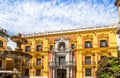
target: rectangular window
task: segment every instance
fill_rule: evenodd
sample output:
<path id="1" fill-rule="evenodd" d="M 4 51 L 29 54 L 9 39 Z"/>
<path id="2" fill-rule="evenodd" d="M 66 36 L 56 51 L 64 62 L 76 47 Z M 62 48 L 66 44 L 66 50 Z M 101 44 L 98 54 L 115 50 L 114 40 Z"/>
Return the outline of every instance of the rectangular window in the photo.
<path id="1" fill-rule="evenodd" d="M 37 66 L 41 65 L 41 59 L 40 58 L 36 60 L 36 64 Z"/>
<path id="2" fill-rule="evenodd" d="M 25 66 L 29 66 L 29 60 L 26 60 L 25 62 Z"/>
<path id="3" fill-rule="evenodd" d="M 85 71 L 85 76 L 92 76 L 92 70 L 90 68 L 86 68 Z"/>
<path id="4" fill-rule="evenodd" d="M 71 44 L 71 49 L 75 49 L 75 44 Z"/>
<path id="5" fill-rule="evenodd" d="M 85 48 L 92 48 L 92 41 L 85 41 Z"/>
<path id="6" fill-rule="evenodd" d="M 36 76 L 40 76 L 41 70 L 40 69 L 36 69 Z"/>
<path id="7" fill-rule="evenodd" d="M 85 59 L 85 64 L 89 65 L 90 63 L 91 65 L 91 56 L 86 56 Z"/>
<path id="8" fill-rule="evenodd" d="M 26 46 L 25 48 L 25 52 L 30 52 L 30 46 Z"/>
<path id="9" fill-rule="evenodd" d="M 107 40 L 100 40 L 100 47 L 108 47 L 108 45 Z"/>
<path id="10" fill-rule="evenodd" d="M 37 45 L 36 47 L 36 51 L 42 51 L 42 45 Z"/>
<path id="11" fill-rule="evenodd" d="M 65 56 L 60 56 L 59 59 L 59 65 L 65 65 Z"/>
<path id="12" fill-rule="evenodd" d="M 3 41 L 0 40 L 0 47 L 4 48 L 3 47 Z"/>
<path id="13" fill-rule="evenodd" d="M 2 61 L 0 61 L 0 69 L 2 66 Z"/>
<path id="14" fill-rule="evenodd" d="M 29 69 L 25 69 L 25 76 L 29 76 Z"/>
<path id="15" fill-rule="evenodd" d="M 53 50 L 53 45 L 50 45 L 50 51 Z"/>

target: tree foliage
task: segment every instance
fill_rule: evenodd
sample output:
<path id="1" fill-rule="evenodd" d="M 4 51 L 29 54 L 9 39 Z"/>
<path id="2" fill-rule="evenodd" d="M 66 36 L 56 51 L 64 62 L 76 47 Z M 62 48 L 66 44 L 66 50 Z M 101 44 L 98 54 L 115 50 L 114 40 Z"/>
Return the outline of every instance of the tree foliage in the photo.
<path id="1" fill-rule="evenodd" d="M 98 64 L 98 70 L 96 72 L 96 77 L 99 78 L 120 78 L 120 58 L 116 57 L 105 57 L 105 58 L 99 61 Z"/>

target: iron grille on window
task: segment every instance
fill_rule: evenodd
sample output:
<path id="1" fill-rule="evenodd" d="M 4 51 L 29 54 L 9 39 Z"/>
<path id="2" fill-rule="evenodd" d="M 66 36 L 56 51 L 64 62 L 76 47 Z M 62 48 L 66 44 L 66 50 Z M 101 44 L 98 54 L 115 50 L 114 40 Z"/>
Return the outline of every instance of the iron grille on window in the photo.
<path id="1" fill-rule="evenodd" d="M 40 69 L 36 69 L 36 76 L 40 76 L 41 70 Z"/>
<path id="2" fill-rule="evenodd" d="M 92 42 L 90 41 L 85 41 L 85 48 L 92 48 Z"/>
<path id="3" fill-rule="evenodd" d="M 30 52 L 30 46 L 26 46 L 25 50 L 26 52 Z"/>
<path id="4" fill-rule="evenodd" d="M 36 61 L 36 65 L 41 65 L 41 59 L 37 59 Z"/>
<path id="5" fill-rule="evenodd" d="M 50 51 L 53 50 L 53 45 L 50 45 Z"/>
<path id="6" fill-rule="evenodd" d="M 75 48 L 75 44 L 71 44 L 71 49 L 74 49 Z"/>
<path id="7" fill-rule="evenodd" d="M 37 45 L 36 50 L 37 51 L 42 51 L 42 45 Z"/>
<path id="8" fill-rule="evenodd" d="M 107 41 L 108 40 L 100 40 L 100 47 L 107 47 L 108 46 Z"/>
<path id="9" fill-rule="evenodd" d="M 85 76 L 92 76 L 92 72 L 90 68 L 86 68 L 85 71 Z"/>
<path id="10" fill-rule="evenodd" d="M 85 59 L 85 64 L 91 64 L 91 57 L 90 56 L 86 56 Z"/>
<path id="11" fill-rule="evenodd" d="M 29 69 L 25 69 L 25 76 L 29 76 Z"/>

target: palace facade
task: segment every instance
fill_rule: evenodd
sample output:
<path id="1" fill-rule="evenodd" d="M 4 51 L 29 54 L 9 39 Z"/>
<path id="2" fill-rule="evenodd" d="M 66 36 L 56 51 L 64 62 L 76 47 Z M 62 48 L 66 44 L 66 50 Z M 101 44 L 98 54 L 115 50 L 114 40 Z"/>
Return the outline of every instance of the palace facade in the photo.
<path id="1" fill-rule="evenodd" d="M 33 56 L 32 59 L 28 60 L 25 60 L 22 64 L 22 76 L 25 78 L 25 77 L 34 78 L 96 78 L 96 74 L 95 73 L 97 69 L 98 63 L 99 60 L 107 56 L 112 56 L 117 57 L 118 55 L 118 48 L 116 34 L 116 26 L 112 24 L 113 25 L 105 26 L 100 26 L 84 28 L 79 28 L 66 30 L 56 31 L 47 32 L 41 33 L 37 33 L 24 35 L 22 36 L 28 40 L 28 42 L 27 44 L 23 44 L 22 47 L 23 51 L 32 55 Z"/>

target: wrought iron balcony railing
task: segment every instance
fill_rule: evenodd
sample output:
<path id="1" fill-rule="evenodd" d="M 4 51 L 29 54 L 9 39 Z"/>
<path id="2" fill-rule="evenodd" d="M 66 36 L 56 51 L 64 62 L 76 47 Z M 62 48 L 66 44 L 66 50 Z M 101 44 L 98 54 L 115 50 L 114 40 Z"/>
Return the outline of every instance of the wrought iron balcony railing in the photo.
<path id="1" fill-rule="evenodd" d="M 24 63 L 23 66 L 43 66 L 43 63 Z"/>
<path id="2" fill-rule="evenodd" d="M 32 66 L 32 63 L 23 63 L 22 66 Z"/>
<path id="3" fill-rule="evenodd" d="M 96 65 L 95 61 L 91 61 L 87 62 L 82 62 L 83 67 L 87 68 L 91 68 L 96 66 Z"/>
<path id="4" fill-rule="evenodd" d="M 82 62 L 82 65 L 94 65 L 95 63 L 95 61 L 89 61 L 85 62 Z"/>
<path id="5" fill-rule="evenodd" d="M 43 66 L 43 63 L 33 63 L 33 66 Z"/>
<path id="6" fill-rule="evenodd" d="M 66 62 L 49 62 L 49 67 L 62 66 L 75 66 L 76 65 L 74 61 L 68 61 Z"/>

